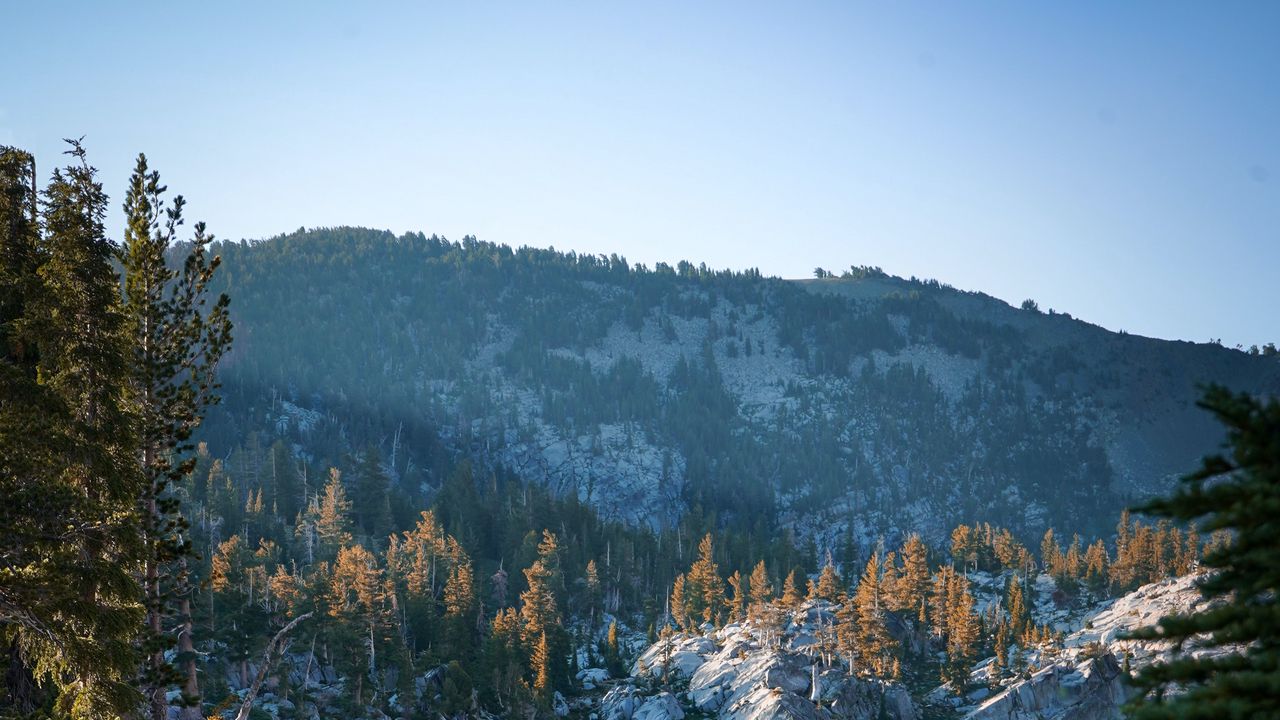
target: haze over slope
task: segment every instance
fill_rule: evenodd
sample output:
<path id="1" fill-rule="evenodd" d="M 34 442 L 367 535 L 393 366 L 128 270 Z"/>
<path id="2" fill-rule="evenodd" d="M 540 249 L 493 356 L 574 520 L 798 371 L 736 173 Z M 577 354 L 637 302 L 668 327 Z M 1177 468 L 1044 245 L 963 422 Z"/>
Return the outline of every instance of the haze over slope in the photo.
<path id="1" fill-rule="evenodd" d="M 361 427 L 341 429 L 382 445 L 400 482 L 433 488 L 439 484 L 424 456 L 437 445 L 584 499 L 610 517 L 663 526 L 685 512 L 715 514 L 721 521 L 794 527 L 826 544 L 918 528 L 936 536 L 959 522 L 987 520 L 1033 535 L 1050 525 L 1081 532 L 1108 529 L 1126 498 L 1166 489 L 1220 440 L 1220 431 L 1194 405 L 1197 383 L 1215 381 L 1255 392 L 1280 393 L 1280 360 L 1212 346 L 1116 334 L 1063 315 L 1018 309 L 984 295 L 857 268 L 842 278 L 790 281 L 692 266 L 631 267 L 623 260 L 408 235 L 353 228 L 303 231 L 251 244 L 223 243 L 221 281 L 232 296 L 237 342 L 223 374 L 229 399 L 210 429 L 266 423 L 305 447 L 317 416 L 361 417 Z"/>

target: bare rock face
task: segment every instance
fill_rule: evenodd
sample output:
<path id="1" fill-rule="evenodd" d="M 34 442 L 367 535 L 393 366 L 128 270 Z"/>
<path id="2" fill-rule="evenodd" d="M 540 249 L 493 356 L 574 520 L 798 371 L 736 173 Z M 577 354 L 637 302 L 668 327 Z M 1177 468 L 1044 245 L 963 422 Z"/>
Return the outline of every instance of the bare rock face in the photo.
<path id="1" fill-rule="evenodd" d="M 967 720 L 1037 720 L 1041 718 L 1053 718 L 1057 720 L 1109 720 L 1121 718 L 1120 706 L 1129 698 L 1129 691 L 1125 684 L 1122 670 L 1114 655 L 1109 653 L 1084 661 L 1074 666 L 1063 664 L 1053 665 L 1034 674 L 1030 679 L 1014 685 L 988 701 L 966 716 Z"/>
<path id="2" fill-rule="evenodd" d="M 830 673 L 820 679 L 821 696 L 825 707 L 829 709 L 831 717 L 843 720 L 854 720 L 864 718 L 879 718 L 883 706 L 884 716 L 894 720 L 916 720 L 919 716 L 916 708 L 905 688 L 899 684 L 861 678 L 836 676 L 832 678 Z"/>
<path id="3" fill-rule="evenodd" d="M 683 720 L 685 714 L 677 698 L 669 692 L 660 692 L 654 695 L 646 695 L 634 686 L 617 686 L 606 695 L 602 702 L 600 715 L 605 720 Z"/>
<path id="4" fill-rule="evenodd" d="M 830 624 L 834 606 L 821 602 L 805 604 L 788 618 L 782 630 L 763 631 L 752 624 L 732 624 L 718 630 L 704 628 L 705 635 L 678 635 L 658 642 L 646 649 L 633 667 L 631 684 L 615 687 L 602 701 L 601 717 L 606 720 L 678 718 L 675 710 L 734 720 L 870 720 L 884 716 L 894 720 L 918 720 L 918 713 L 908 693 L 900 684 L 851 676 L 840 662 L 827 666 L 812 649 L 813 628 Z M 641 690 L 641 686 L 674 686 L 679 695 Z"/>

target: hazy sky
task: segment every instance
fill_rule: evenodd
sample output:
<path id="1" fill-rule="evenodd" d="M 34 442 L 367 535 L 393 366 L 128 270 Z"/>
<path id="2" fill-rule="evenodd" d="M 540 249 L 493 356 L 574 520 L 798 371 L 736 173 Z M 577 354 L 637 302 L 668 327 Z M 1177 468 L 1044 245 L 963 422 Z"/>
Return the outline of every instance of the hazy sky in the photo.
<path id="1" fill-rule="evenodd" d="M 113 198 L 112 229 L 120 228 L 119 199 L 135 153 L 145 151 L 171 188 L 188 196 L 190 214 L 224 238 L 259 238 L 305 226 L 352 224 L 625 256 L 634 262 L 689 260 L 792 277 L 863 263 L 987 292 L 1016 304 L 1026 297 L 1110 328 L 1162 337 L 1250 344 L 1280 339 L 1280 2 L 974 3 L 613 3 L 275 3 L 75 4 L 0 1 L 0 141 L 33 150 L 47 171 L 64 136 L 83 136 Z"/>

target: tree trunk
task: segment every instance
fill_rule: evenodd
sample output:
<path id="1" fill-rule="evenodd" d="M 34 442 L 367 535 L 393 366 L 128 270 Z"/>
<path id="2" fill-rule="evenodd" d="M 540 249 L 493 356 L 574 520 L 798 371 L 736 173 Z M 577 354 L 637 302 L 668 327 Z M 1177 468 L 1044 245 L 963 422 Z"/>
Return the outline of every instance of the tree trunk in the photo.
<path id="1" fill-rule="evenodd" d="M 263 682 L 271 667 L 273 654 L 284 638 L 302 621 L 310 617 L 313 613 L 307 612 L 294 619 L 278 632 L 269 643 L 265 651 L 264 656 L 253 683 L 245 697 L 234 720 L 248 720 L 252 708 L 252 704 L 258 693 Z"/>
<path id="2" fill-rule="evenodd" d="M 148 602 L 148 626 L 153 640 L 157 640 L 163 636 L 158 562 L 155 549 L 159 541 L 158 537 L 149 537 L 148 542 L 148 556 L 146 566 L 146 595 Z M 168 710 L 165 685 L 163 682 L 165 661 L 163 649 L 158 646 L 150 658 L 153 686 L 148 690 L 151 720 L 167 720 Z M 154 480 L 149 480 L 151 484 L 151 491 L 147 501 L 148 516 L 156 527 L 159 523 Z M 143 468 L 150 468 L 151 454 L 149 449 L 143 452 Z"/>
<path id="3" fill-rule="evenodd" d="M 180 720 L 203 720 L 203 715 L 199 701 L 200 697 L 193 637 L 193 623 L 191 613 L 191 587 L 186 587 L 180 603 L 180 611 L 182 619 L 182 629 L 179 636 L 179 653 L 184 658 L 183 667 L 186 677 L 183 693 L 185 700 L 194 701 L 194 705 L 184 706 L 180 714 Z M 185 572 L 186 561 L 184 557 L 182 564 Z"/>

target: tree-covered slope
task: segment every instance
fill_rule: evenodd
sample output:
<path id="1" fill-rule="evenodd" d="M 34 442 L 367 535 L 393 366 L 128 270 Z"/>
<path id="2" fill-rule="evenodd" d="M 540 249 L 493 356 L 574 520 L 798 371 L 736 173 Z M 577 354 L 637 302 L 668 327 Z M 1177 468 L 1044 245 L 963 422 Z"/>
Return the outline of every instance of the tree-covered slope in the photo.
<path id="1" fill-rule="evenodd" d="M 315 414 L 362 418 L 361 427 L 340 429 L 382 445 L 398 475 L 429 490 L 442 482 L 424 461 L 430 444 L 498 465 L 595 505 L 607 516 L 659 527 L 690 511 L 738 525 L 794 527 L 826 544 L 919 528 L 936 534 L 961 521 L 990 520 L 1034 536 L 1049 525 L 1086 532 L 1109 528 L 1125 499 L 1169 488 L 1174 477 L 1220 441 L 1220 431 L 1193 409 L 1197 383 L 1215 381 L 1252 392 L 1280 393 L 1280 359 L 1223 348 L 1116 334 L 1063 315 L 1015 308 L 987 296 L 857 268 L 836 278 L 797 282 L 689 265 L 630 266 L 625 260 L 528 249 L 351 228 L 303 231 L 257 243 L 223 243 L 221 282 L 232 297 L 237 343 L 222 372 L 228 398 L 209 432 L 230 432 L 270 414 L 279 432 L 301 438 Z"/>

